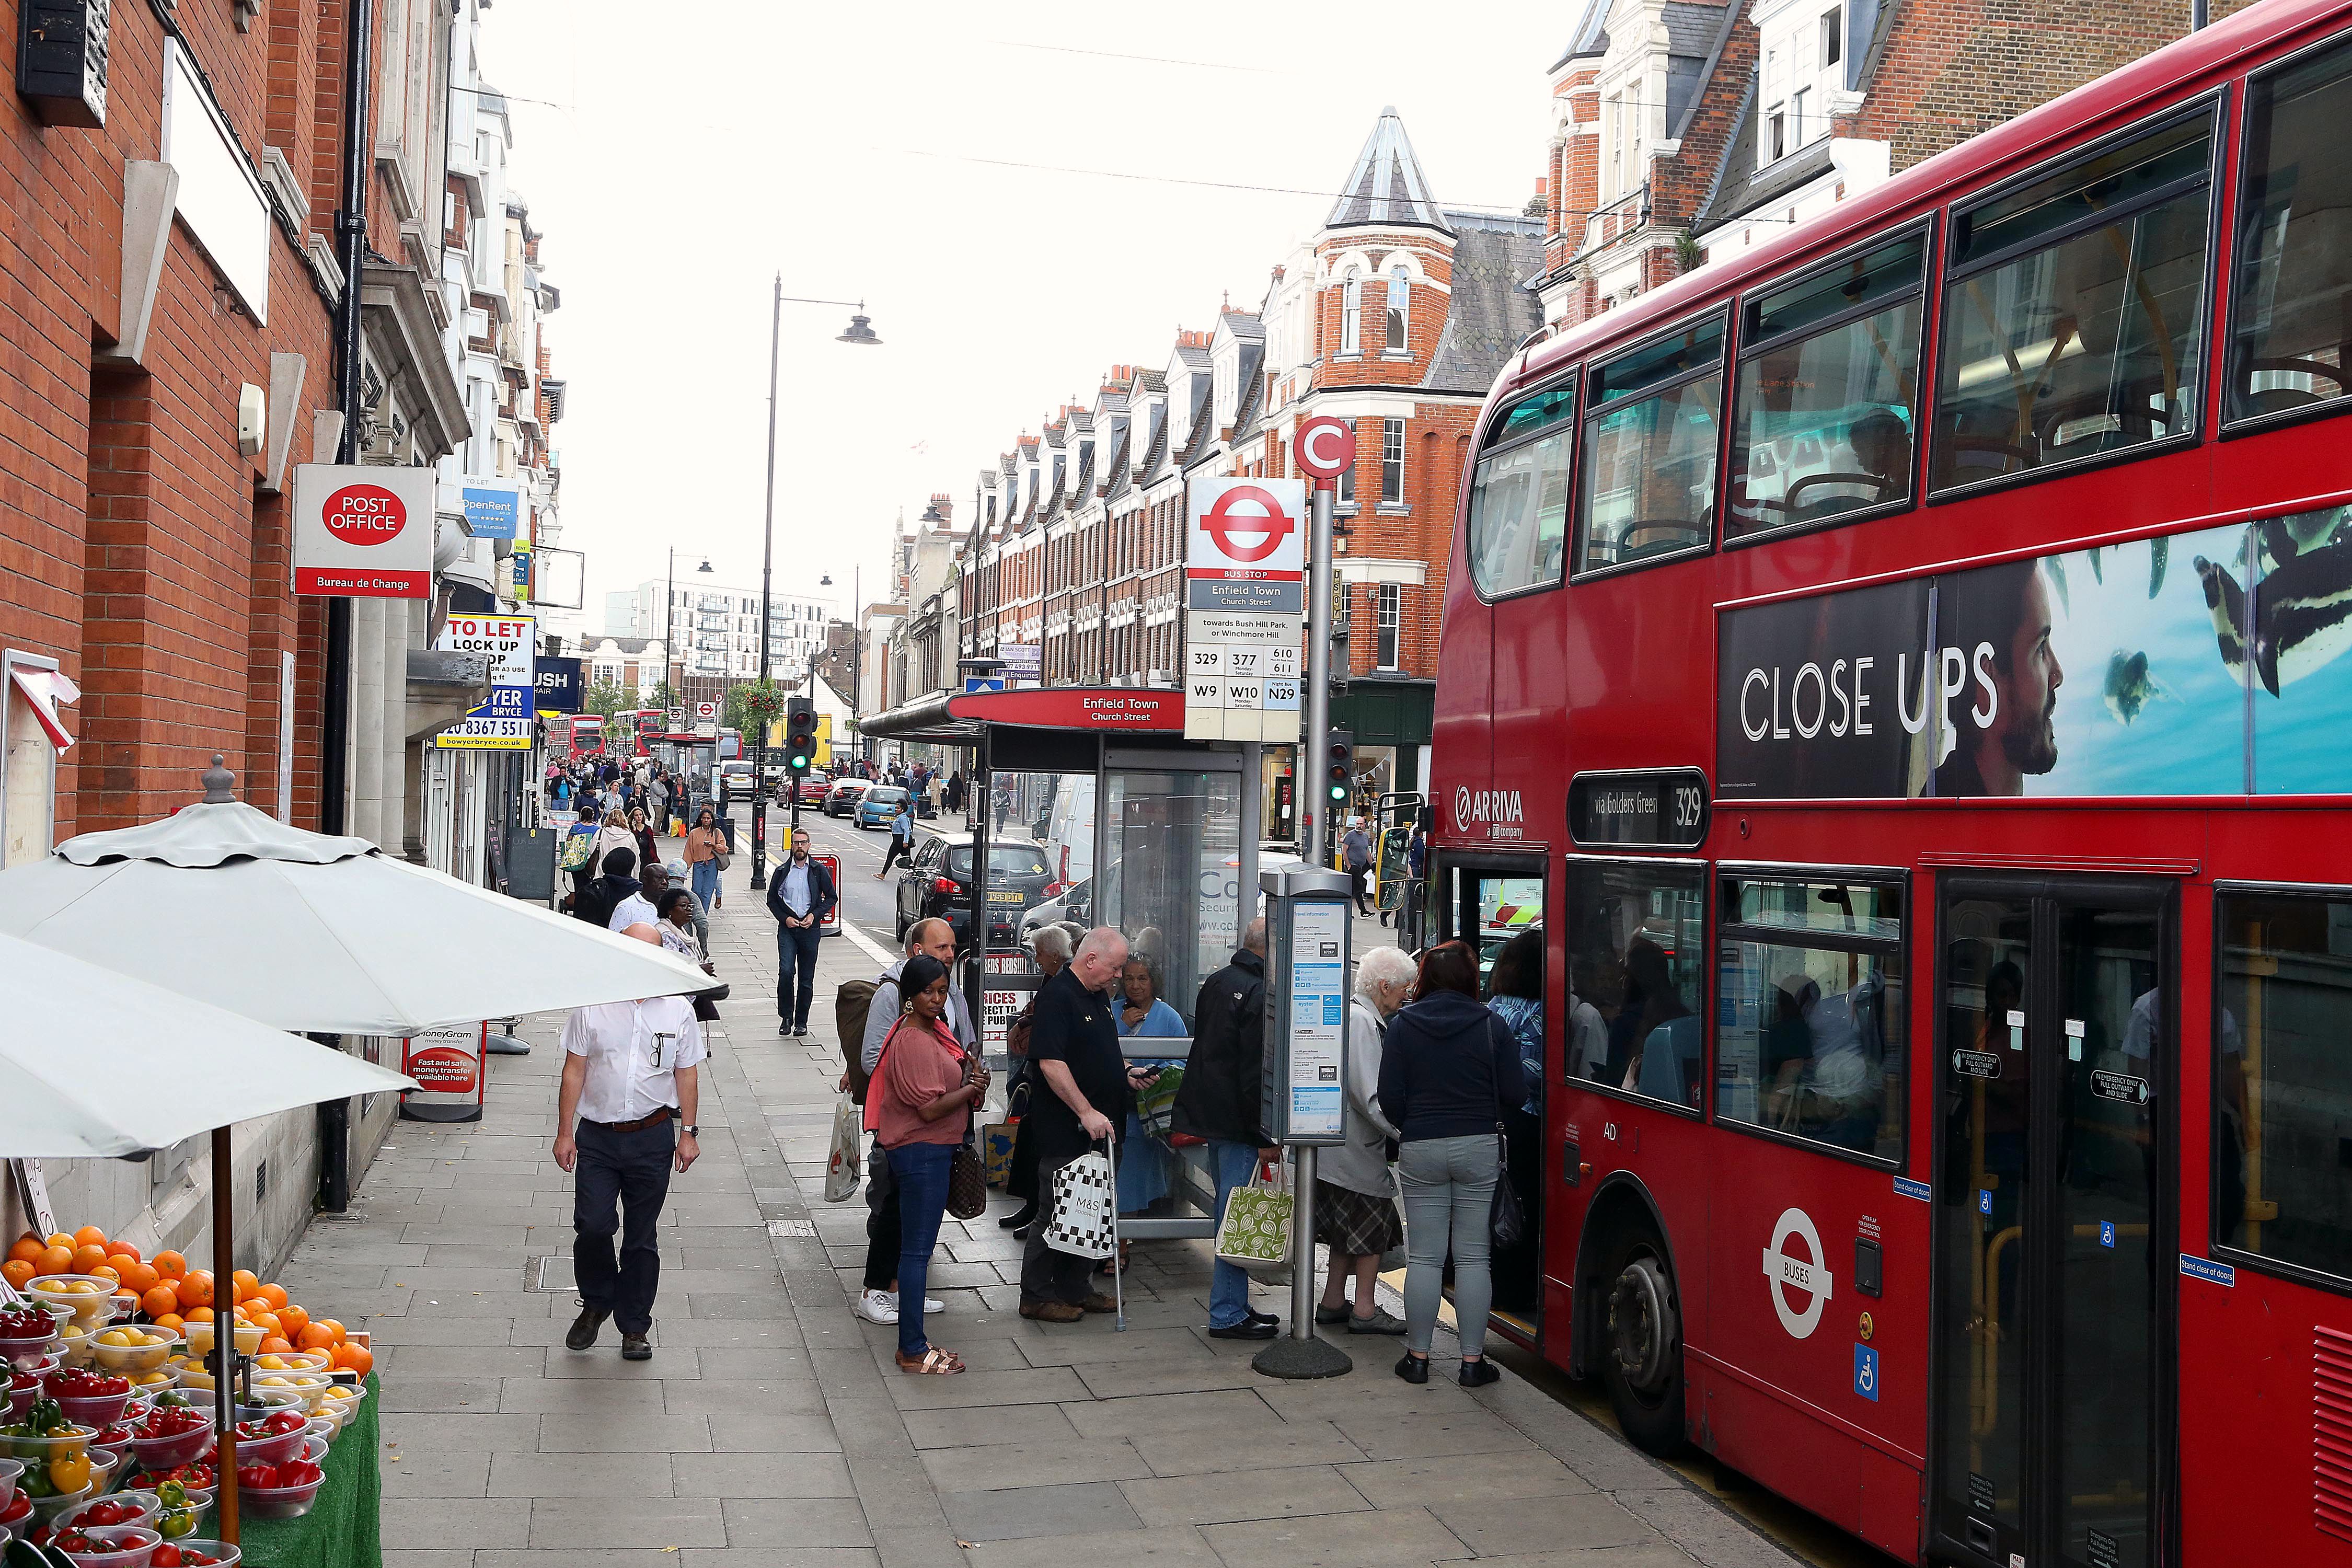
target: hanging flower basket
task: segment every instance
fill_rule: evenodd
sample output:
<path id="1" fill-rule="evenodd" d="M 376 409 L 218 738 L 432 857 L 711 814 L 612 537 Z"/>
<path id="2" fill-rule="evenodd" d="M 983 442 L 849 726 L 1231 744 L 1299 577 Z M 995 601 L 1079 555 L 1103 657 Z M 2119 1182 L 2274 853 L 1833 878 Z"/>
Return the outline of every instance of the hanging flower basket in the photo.
<path id="1" fill-rule="evenodd" d="M 781 692 L 772 687 L 751 686 L 743 689 L 742 703 L 749 712 L 763 720 L 772 720 L 782 713 L 784 700 Z"/>

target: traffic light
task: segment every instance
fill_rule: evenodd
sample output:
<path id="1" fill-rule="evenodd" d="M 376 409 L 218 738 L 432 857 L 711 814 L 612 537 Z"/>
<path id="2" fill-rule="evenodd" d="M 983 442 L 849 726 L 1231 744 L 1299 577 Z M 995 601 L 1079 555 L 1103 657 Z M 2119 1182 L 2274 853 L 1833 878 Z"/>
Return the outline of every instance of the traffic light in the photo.
<path id="1" fill-rule="evenodd" d="M 1328 799 L 1334 807 L 1344 807 L 1353 798 L 1354 785 L 1352 731 L 1333 729 L 1329 736 L 1327 757 Z"/>
<path id="2" fill-rule="evenodd" d="M 814 766 L 817 742 L 817 719 L 813 700 L 803 696 L 788 699 L 786 712 L 785 765 L 788 773 L 795 777 L 806 776 Z"/>

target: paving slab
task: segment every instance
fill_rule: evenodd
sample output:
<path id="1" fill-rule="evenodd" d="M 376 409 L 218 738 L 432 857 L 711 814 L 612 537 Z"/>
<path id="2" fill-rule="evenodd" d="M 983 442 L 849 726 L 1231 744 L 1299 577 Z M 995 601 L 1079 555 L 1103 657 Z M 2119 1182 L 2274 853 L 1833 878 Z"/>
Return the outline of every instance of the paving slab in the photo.
<path id="1" fill-rule="evenodd" d="M 1055 1326 L 1018 1318 L 1017 1243 L 988 1215 L 945 1225 L 931 1291 L 950 1304 L 929 1330 L 971 1365 L 960 1378 L 906 1378 L 891 1364 L 896 1332 L 849 1312 L 865 1251 L 865 1203 L 828 1205 L 819 1197 L 840 1055 L 822 998 L 806 1043 L 772 1035 L 773 928 L 737 863 L 713 925 L 712 954 L 743 1000 L 722 1004 L 701 1086 L 704 1159 L 674 1183 L 659 1230 L 664 1267 L 649 1363 L 622 1363 L 611 1328 L 588 1353 L 562 1347 L 578 1304 L 570 1289 L 537 1289 L 540 1258 L 572 1252 L 572 1180 L 551 1163 L 560 1015 L 523 1020 L 530 1057 L 495 1058 L 480 1124 L 402 1123 L 361 1184 L 349 1223 L 312 1227 L 282 1273 L 374 1334 L 383 1370 L 386 1568 L 1024 1568 L 1042 1562 L 1235 1568 L 1456 1563 L 1479 1552 L 1503 1568 L 1786 1567 L 1789 1558 L 1678 1477 L 1513 1375 L 1474 1396 L 1447 1383 L 1413 1389 L 1385 1375 L 1391 1346 L 1344 1339 L 1358 1372 L 1326 1383 L 1282 1384 L 1251 1370 L 1257 1345 L 1206 1340 L 1207 1250 L 1197 1243 L 1142 1243 L 1128 1281 L 1128 1331 L 1101 1318 Z M 821 944 L 819 993 L 878 966 L 856 937 Z M 1254 1301 L 1287 1315 L 1286 1291 L 1259 1285 Z"/>

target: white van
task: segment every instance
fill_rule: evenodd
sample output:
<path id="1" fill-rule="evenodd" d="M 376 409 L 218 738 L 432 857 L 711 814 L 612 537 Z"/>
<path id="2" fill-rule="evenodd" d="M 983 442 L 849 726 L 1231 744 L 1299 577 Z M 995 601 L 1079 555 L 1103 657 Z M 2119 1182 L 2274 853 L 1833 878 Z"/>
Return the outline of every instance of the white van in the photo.
<path id="1" fill-rule="evenodd" d="M 1056 879 L 1066 885 L 1092 877 L 1096 821 L 1096 776 L 1088 774 L 1065 774 L 1058 781 L 1042 838 Z"/>

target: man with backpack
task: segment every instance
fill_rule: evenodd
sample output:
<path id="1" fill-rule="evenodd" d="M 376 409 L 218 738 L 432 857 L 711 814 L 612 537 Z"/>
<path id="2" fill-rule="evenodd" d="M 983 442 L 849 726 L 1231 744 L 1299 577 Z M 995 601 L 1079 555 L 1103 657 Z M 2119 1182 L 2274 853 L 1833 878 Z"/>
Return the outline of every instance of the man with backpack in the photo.
<path id="1" fill-rule="evenodd" d="M 908 960 L 925 954 L 953 969 L 955 951 L 952 929 L 944 919 L 917 921 L 908 931 L 903 955 L 875 980 L 845 982 L 835 993 L 836 1027 L 846 1058 L 845 1087 L 859 1105 L 867 1105 L 869 1081 L 877 1071 L 884 1046 L 904 1009 L 898 984 Z M 868 1145 L 868 1245 L 862 1290 L 852 1307 L 859 1315 L 875 1323 L 896 1323 L 899 1310 L 897 1273 L 901 1241 L 898 1195 L 878 1139 Z M 961 986 L 951 987 L 948 1011 L 943 1016 L 968 1054 L 978 1048 L 978 1038 Z M 943 1310 L 944 1303 L 927 1297 L 922 1306 L 926 1314 Z M 869 1106 L 865 1122 L 868 1134 L 876 1132 L 876 1114 Z M 849 1047 L 853 1038 L 860 1043 L 854 1056 Z"/>

